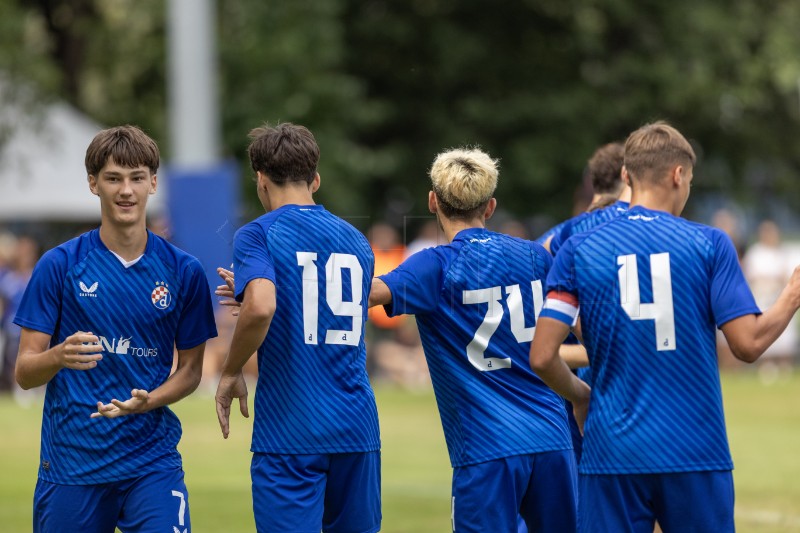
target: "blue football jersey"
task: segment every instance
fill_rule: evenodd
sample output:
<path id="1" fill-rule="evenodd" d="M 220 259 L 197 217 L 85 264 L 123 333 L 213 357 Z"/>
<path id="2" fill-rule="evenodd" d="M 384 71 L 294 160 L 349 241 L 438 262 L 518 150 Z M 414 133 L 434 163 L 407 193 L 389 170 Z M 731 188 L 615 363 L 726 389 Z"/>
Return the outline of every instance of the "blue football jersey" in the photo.
<path id="1" fill-rule="evenodd" d="M 716 352 L 716 327 L 741 316 L 760 312 L 746 283 L 730 239 L 719 230 L 661 212 L 637 206 L 609 222 L 570 239 L 556 257 L 555 264 L 547 279 L 547 302 L 541 315 L 571 323 L 570 309 L 580 306 L 582 333 L 592 367 L 592 393 L 586 425 L 580 471 L 585 474 L 628 474 L 726 470 L 733 468 L 726 435 Z"/>
<path id="2" fill-rule="evenodd" d="M 358 230 L 318 205 L 287 205 L 271 212 L 242 227 L 234 238 L 234 258 L 236 297 L 241 302 L 248 283 L 254 279 L 266 279 L 275 283 L 277 306 L 266 337 L 258 351 L 259 376 L 256 391 L 252 451 L 266 453 L 307 454 L 375 451 L 381 448 L 376 403 L 367 375 L 364 331 L 369 293 L 374 269 L 374 257 L 368 241 Z"/>
<path id="3" fill-rule="evenodd" d="M 15 319 L 17 325 L 52 335 L 51 346 L 55 346 L 77 331 L 91 332 L 99 337 L 103 358 L 92 370 L 61 369 L 47 384 L 42 423 L 40 478 L 49 482 L 63 484 L 98 484 L 128 479 L 152 472 L 181 467 L 181 459 L 176 447 L 181 436 L 181 426 L 175 414 L 167 406 L 139 414 L 110 419 L 90 419 L 98 401 L 109 402 L 112 398 L 127 400 L 133 387 L 152 391 L 164 383 L 172 370 L 174 349 L 190 349 L 215 336 L 216 331 L 208 283 L 199 261 L 149 232 L 145 253 L 139 261 L 128 268 L 100 241 L 99 230 L 93 230 L 47 252 L 37 264 Z"/>
<path id="4" fill-rule="evenodd" d="M 550 243 L 550 251 L 555 256 L 563 245 L 570 237 L 590 230 L 597 226 L 614 218 L 627 211 L 630 203 L 622 201 L 616 201 L 616 202 L 604 208 L 582 213 L 566 221 L 558 233 L 554 235 Z"/>
<path id="5" fill-rule="evenodd" d="M 543 303 L 543 281 L 552 263 L 551 256 L 538 244 L 481 229 L 468 229 L 460 231 L 452 243 L 418 252 L 393 271 L 380 277 L 390 289 L 393 300 L 386 310 L 390 315 L 415 314 L 436 397 L 452 466 L 458 467 L 516 455 L 572 449 L 563 400 L 544 384 L 532 371 L 529 364 L 529 351 L 537 317 Z"/>

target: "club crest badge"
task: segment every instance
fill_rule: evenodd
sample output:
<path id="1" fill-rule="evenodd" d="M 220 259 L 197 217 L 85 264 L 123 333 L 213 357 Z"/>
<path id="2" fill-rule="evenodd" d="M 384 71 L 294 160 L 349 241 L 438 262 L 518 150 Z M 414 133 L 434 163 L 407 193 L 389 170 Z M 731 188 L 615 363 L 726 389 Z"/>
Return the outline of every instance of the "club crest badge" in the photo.
<path id="1" fill-rule="evenodd" d="M 151 300 L 154 306 L 159 309 L 167 309 L 171 305 L 172 297 L 167 285 L 165 282 L 156 282 L 156 286 L 151 294 Z"/>

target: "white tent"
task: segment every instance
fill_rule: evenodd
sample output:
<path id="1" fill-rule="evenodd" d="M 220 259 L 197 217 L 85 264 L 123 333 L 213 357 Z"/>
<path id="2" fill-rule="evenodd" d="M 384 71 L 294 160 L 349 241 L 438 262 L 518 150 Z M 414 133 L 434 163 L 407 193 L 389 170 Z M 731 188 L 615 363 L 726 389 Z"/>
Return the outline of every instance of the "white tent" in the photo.
<path id="1" fill-rule="evenodd" d="M 65 221 L 78 222 L 99 221 L 100 215 L 99 199 L 89 192 L 84 162 L 86 149 L 94 136 L 102 127 L 65 103 L 48 104 L 34 117 L 26 117 L 20 108 L 7 107 L 2 110 L 4 123 L 11 124 L 10 138 L 0 148 L 0 221 Z M 166 192 L 160 187 L 159 193 L 148 200 L 148 211 L 160 212 Z"/>

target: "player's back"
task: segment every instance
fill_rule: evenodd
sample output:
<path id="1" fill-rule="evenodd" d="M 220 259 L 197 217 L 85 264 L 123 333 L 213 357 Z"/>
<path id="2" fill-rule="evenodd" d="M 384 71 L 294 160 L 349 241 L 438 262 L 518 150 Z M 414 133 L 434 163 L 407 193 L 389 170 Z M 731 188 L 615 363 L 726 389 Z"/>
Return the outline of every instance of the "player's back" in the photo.
<path id="1" fill-rule="evenodd" d="M 592 401 L 586 427 L 581 473 L 634 473 L 724 470 L 732 468 L 725 429 L 715 346 L 716 325 L 756 310 L 730 294 L 743 281 L 730 245 L 720 231 L 661 212 L 636 207 L 610 222 L 569 241 L 562 252 L 572 261 L 560 257 L 548 286 L 567 269 L 573 269 L 580 308 L 582 329 L 593 372 Z"/>
<path id="2" fill-rule="evenodd" d="M 267 453 L 328 453 L 370 451 L 380 448 L 376 405 L 366 372 L 366 355 L 363 332 L 374 262 L 373 254 L 365 237 L 349 224 L 317 205 L 303 206 L 289 205 L 263 216 L 243 228 L 237 236 L 240 241 L 249 235 L 262 240 L 254 249 L 261 245 L 275 273 L 262 276 L 275 282 L 277 307 L 266 337 L 258 352 L 259 377 L 256 395 L 256 417 L 252 450 Z"/>
<path id="3" fill-rule="evenodd" d="M 566 221 L 560 231 L 554 235 L 550 243 L 550 250 L 553 255 L 556 255 L 565 242 L 572 236 L 589 231 L 598 226 L 615 218 L 626 211 L 630 203 L 618 200 L 609 206 L 599 209 L 582 213 Z"/>
<path id="4" fill-rule="evenodd" d="M 528 355 L 537 316 L 543 301 L 542 284 L 552 260 L 544 248 L 534 243 L 481 229 L 469 229 L 459 232 L 452 244 L 421 251 L 407 260 L 406 267 L 414 276 L 429 264 L 435 264 L 438 283 L 413 287 L 410 291 L 431 294 L 431 307 L 426 311 L 417 309 L 417 320 L 438 403 L 452 464 L 459 466 L 510 456 L 571 448 L 563 401 L 530 370 Z M 393 301 L 404 308 L 405 295 L 393 291 Z"/>

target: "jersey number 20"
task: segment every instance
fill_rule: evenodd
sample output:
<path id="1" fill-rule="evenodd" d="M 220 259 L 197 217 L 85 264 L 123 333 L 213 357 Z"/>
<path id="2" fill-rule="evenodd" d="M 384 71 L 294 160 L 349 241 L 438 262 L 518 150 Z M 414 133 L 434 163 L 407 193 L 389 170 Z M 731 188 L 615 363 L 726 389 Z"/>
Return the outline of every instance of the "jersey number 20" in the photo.
<path id="1" fill-rule="evenodd" d="M 334 315 L 353 318 L 351 330 L 326 330 L 324 342 L 327 344 L 358 345 L 361 338 L 363 318 L 362 299 L 363 270 L 356 256 L 350 254 L 332 253 L 325 264 L 326 302 Z M 316 263 L 317 253 L 311 252 L 297 252 L 297 261 L 302 270 L 303 321 L 305 344 L 318 344 L 319 290 L 319 277 Z M 350 270 L 351 288 L 351 298 L 348 302 L 343 299 L 342 269 Z"/>
<path id="2" fill-rule="evenodd" d="M 655 320 L 656 347 L 658 351 L 670 351 L 676 349 L 675 326 L 670 264 L 670 258 L 669 253 L 650 254 L 653 303 L 641 303 L 637 260 L 636 255 L 632 254 L 617 257 L 620 292 L 620 304 L 628 316 L 633 320 Z"/>

